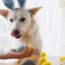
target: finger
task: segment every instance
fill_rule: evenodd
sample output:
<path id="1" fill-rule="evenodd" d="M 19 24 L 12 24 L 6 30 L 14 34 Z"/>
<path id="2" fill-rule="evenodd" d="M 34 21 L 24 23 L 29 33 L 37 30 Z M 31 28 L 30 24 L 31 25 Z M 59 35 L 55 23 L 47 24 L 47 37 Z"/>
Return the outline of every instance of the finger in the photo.
<path id="1" fill-rule="evenodd" d="M 27 55 L 28 51 L 28 46 L 27 45 L 25 50 Z"/>
<path id="2" fill-rule="evenodd" d="M 30 54 L 31 56 L 34 52 L 34 49 L 31 49 Z"/>
<path id="3" fill-rule="evenodd" d="M 27 48 L 26 55 L 27 56 L 29 56 L 29 52 L 30 52 L 29 48 Z"/>
<path id="4" fill-rule="evenodd" d="M 28 47 L 26 45 L 23 50 L 24 51 L 28 50 Z"/>
<path id="5" fill-rule="evenodd" d="M 28 48 L 28 56 L 30 54 L 31 50 L 32 49 Z"/>
<path id="6" fill-rule="evenodd" d="M 29 48 L 25 47 L 24 48 L 21 53 L 26 54 L 27 53 L 27 49 Z"/>
<path id="7" fill-rule="evenodd" d="M 27 45 L 23 51 L 26 56 L 28 52 L 28 47 Z"/>
<path id="8" fill-rule="evenodd" d="M 32 52 L 33 52 L 31 48 L 28 48 L 28 52 L 27 55 L 30 56 L 31 56 Z"/>

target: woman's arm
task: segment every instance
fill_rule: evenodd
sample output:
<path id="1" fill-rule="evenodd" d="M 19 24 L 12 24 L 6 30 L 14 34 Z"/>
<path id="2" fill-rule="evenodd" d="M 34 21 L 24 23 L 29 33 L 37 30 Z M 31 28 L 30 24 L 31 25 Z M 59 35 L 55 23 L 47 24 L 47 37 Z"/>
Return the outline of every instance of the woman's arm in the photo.
<path id="1" fill-rule="evenodd" d="M 32 49 L 29 50 L 28 47 L 26 47 L 21 51 L 23 52 L 14 52 L 12 51 L 2 55 L 0 55 L 0 59 L 22 59 L 26 57 L 29 57 L 33 54 L 34 50 Z"/>
<path id="2" fill-rule="evenodd" d="M 1 55 L 0 54 L 0 59 L 11 59 L 16 58 L 20 58 L 20 53 L 14 52 L 8 52 L 8 53 Z"/>

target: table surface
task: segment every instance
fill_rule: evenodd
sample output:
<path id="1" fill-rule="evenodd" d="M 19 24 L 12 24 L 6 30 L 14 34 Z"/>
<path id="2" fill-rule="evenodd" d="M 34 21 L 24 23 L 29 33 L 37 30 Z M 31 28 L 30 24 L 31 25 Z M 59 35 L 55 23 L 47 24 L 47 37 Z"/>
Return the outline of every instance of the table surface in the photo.
<path id="1" fill-rule="evenodd" d="M 47 61 L 51 62 L 51 65 L 60 65 L 59 62 L 59 57 L 51 56 L 47 56 Z M 16 63 L 14 59 L 12 60 L 0 60 L 0 65 L 18 65 L 20 64 Z"/>
<path id="2" fill-rule="evenodd" d="M 0 60 L 0 65 L 19 65 L 19 64 L 15 62 L 18 60 L 14 59 L 9 59 L 11 60 Z"/>

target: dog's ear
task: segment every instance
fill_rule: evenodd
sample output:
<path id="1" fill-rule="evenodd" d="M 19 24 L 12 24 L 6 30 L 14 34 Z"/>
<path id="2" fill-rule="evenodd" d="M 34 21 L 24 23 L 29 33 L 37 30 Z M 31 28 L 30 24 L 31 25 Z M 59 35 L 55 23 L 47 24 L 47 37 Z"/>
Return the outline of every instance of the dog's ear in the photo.
<path id="1" fill-rule="evenodd" d="M 6 10 L 0 9 L 0 15 L 5 16 L 3 17 L 7 17 L 8 13 L 8 10 Z"/>
<path id="2" fill-rule="evenodd" d="M 33 16 L 34 16 L 41 7 L 36 7 L 38 8 L 33 8 L 29 10 L 29 11 L 32 17 Z"/>

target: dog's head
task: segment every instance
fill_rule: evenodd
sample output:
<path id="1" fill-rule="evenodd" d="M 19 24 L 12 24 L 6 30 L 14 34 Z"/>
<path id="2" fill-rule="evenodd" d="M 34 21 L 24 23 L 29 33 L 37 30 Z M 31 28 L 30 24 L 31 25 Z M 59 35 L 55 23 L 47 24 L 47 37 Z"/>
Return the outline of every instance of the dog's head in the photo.
<path id="1" fill-rule="evenodd" d="M 35 8 L 28 10 L 29 9 L 19 8 L 15 8 L 9 11 L 5 10 L 3 10 L 1 11 L 0 9 L 0 14 L 1 14 L 6 17 L 8 21 L 7 24 L 8 24 L 11 35 L 16 38 L 19 38 L 24 35 L 25 32 L 30 28 L 32 20 L 33 17 L 40 8 Z"/>
<path id="2" fill-rule="evenodd" d="M 23 33 L 26 33 L 29 28 L 30 28 L 32 20 L 33 17 L 40 8 L 41 7 L 30 9 L 31 10 L 25 9 L 24 5 L 26 0 L 17 0 L 20 7 L 18 8 L 14 8 L 14 1 L 12 0 L 7 1 L 9 0 L 3 0 L 3 2 L 7 8 L 8 7 L 10 10 L 11 11 L 1 10 L 0 9 L 0 14 L 1 14 L 7 18 L 8 22 L 7 22 L 11 35 L 16 38 L 19 38 L 25 34 Z"/>

